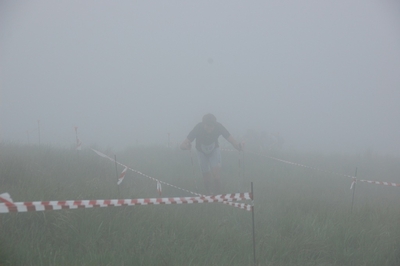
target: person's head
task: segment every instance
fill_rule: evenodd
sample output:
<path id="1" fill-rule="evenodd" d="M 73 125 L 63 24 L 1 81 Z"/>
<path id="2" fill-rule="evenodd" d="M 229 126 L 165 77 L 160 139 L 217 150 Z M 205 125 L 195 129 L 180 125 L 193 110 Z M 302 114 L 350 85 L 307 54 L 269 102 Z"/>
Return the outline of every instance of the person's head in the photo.
<path id="1" fill-rule="evenodd" d="M 212 114 L 209 113 L 209 114 L 204 115 L 202 121 L 204 129 L 209 133 L 213 131 L 217 122 L 216 121 L 216 117 Z"/>

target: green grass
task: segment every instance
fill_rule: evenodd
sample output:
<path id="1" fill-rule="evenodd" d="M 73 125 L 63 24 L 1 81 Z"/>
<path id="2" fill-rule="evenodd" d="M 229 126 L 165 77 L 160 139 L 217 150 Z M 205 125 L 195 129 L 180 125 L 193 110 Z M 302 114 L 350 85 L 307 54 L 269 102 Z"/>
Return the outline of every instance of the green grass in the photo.
<path id="1" fill-rule="evenodd" d="M 0 265 L 253 265 L 251 213 L 222 204 L 157 205 L 0 214 Z M 352 180 L 337 175 L 286 164 L 248 153 L 244 159 L 236 153 L 224 152 L 222 175 L 224 193 L 250 191 L 250 181 L 254 182 L 256 238 L 256 252 L 258 265 L 400 265 L 400 215 L 397 210 L 400 188 L 361 183 L 357 183 L 354 208 L 351 214 L 352 192 L 349 188 Z M 114 163 L 100 157 L 89 149 L 79 152 L 43 146 L 22 146 L 3 143 L 0 147 L 0 193 L 9 192 L 15 202 L 24 201 L 158 197 L 156 183 L 145 177 L 129 171 L 119 189 L 116 184 L 116 172 Z M 204 193 L 204 188 L 196 157 L 193 152 L 193 167 L 189 153 L 155 146 L 130 148 L 117 153 L 117 160 L 145 174 L 188 190 Z M 281 153 L 272 156 L 339 173 L 353 175 L 357 166 L 359 179 L 399 182 L 400 158 L 367 154 L 357 155 Z M 193 196 L 186 192 L 163 185 L 163 197 Z M 118 165 L 118 174 L 123 170 Z"/>

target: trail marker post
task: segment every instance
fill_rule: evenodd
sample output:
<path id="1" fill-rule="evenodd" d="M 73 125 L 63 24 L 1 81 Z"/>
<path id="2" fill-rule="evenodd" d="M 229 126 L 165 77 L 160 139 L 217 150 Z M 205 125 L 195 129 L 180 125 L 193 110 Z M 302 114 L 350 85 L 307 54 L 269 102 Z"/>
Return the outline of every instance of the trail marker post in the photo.
<path id="1" fill-rule="evenodd" d="M 78 127 L 76 126 L 73 128 L 75 129 L 76 141 L 76 148 L 75 148 L 77 152 L 78 156 L 79 155 L 79 151 L 81 148 L 80 144 L 81 146 L 80 140 L 79 140 L 77 131 Z"/>
<path id="2" fill-rule="evenodd" d="M 251 182 L 251 198 L 252 202 L 251 203 L 252 221 L 252 227 L 253 245 L 253 260 L 255 266 L 256 264 L 256 259 L 255 236 L 255 227 L 254 210 L 254 197 L 253 182 Z"/>
<path id="3" fill-rule="evenodd" d="M 116 155 L 114 155 L 114 158 L 115 164 L 116 173 L 117 183 L 119 179 L 118 171 L 118 167 L 116 157 Z M 119 184 L 118 187 L 118 194 L 120 194 Z"/>
<path id="4" fill-rule="evenodd" d="M 356 187 L 357 175 L 357 167 L 356 167 L 354 180 L 352 184 L 353 188 L 352 186 L 353 193 L 352 194 L 352 199 L 351 212 L 352 214 L 354 204 L 355 192 Z"/>
<path id="5" fill-rule="evenodd" d="M 242 173 L 241 168 L 241 151 L 239 151 L 238 154 L 238 169 L 239 167 L 238 171 L 239 169 L 238 174 L 238 181 L 237 179 L 238 183 L 238 191 L 240 191 L 241 187 L 241 177 Z"/>
<path id="6" fill-rule="evenodd" d="M 38 135 L 39 147 L 40 145 L 40 141 L 41 143 L 40 138 L 40 120 L 37 120 L 38 124 Z"/>
<path id="7" fill-rule="evenodd" d="M 247 181 L 245 179 L 245 153 L 244 149 L 245 151 L 244 145 L 245 147 L 245 142 L 242 142 L 242 155 L 243 153 L 242 157 L 243 155 L 242 164 L 243 178 L 243 182 Z"/>

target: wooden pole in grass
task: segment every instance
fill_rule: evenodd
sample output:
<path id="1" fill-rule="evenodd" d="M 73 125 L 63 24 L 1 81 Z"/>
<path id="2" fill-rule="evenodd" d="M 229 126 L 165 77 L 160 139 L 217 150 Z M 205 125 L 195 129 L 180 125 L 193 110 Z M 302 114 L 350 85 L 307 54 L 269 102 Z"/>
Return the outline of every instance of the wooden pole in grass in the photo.
<path id="1" fill-rule="evenodd" d="M 353 208 L 355 195 L 356 183 L 357 178 L 356 180 L 357 174 L 357 168 L 356 166 L 355 174 L 355 178 L 352 184 L 353 186 L 352 191 L 353 189 L 352 198 L 351 212 L 352 214 Z"/>
<path id="2" fill-rule="evenodd" d="M 119 178 L 118 173 L 118 169 L 116 168 L 118 168 L 117 164 L 116 155 L 114 155 L 114 158 L 115 164 L 116 173 L 117 183 Z M 119 184 L 118 186 L 118 195 L 120 191 L 119 188 Z"/>
<path id="3" fill-rule="evenodd" d="M 78 127 L 76 126 L 74 127 L 76 138 L 76 145 L 75 150 L 76 148 L 77 155 L 79 155 L 79 141 L 78 137 L 77 130 Z"/>
<path id="4" fill-rule="evenodd" d="M 243 155 L 242 164 L 243 178 L 243 182 L 247 181 L 245 179 L 245 154 L 244 147 L 245 143 L 243 141 L 242 146 L 242 153 Z"/>
<path id="5" fill-rule="evenodd" d="M 38 124 L 38 133 L 39 147 L 40 145 L 40 120 L 37 120 Z"/>
<path id="6" fill-rule="evenodd" d="M 239 151 L 238 156 L 238 167 L 239 167 L 238 171 L 239 169 L 238 174 L 238 185 L 237 190 L 240 191 L 241 189 L 241 178 L 242 174 L 241 167 L 241 155 L 242 151 Z"/>
<path id="7" fill-rule="evenodd" d="M 254 265 L 256 265 L 256 256 L 255 239 L 255 227 L 254 210 L 254 197 L 253 182 L 251 182 L 251 196 L 252 202 L 251 206 L 252 216 L 252 226 L 253 244 L 253 253 Z"/>
<path id="8" fill-rule="evenodd" d="M 246 161 L 245 160 L 245 153 L 246 152 L 242 151 L 242 171 L 243 171 L 242 175 L 243 179 L 242 184 L 246 183 L 246 174 L 245 169 L 246 171 L 245 167 L 246 169 L 245 165 Z"/>

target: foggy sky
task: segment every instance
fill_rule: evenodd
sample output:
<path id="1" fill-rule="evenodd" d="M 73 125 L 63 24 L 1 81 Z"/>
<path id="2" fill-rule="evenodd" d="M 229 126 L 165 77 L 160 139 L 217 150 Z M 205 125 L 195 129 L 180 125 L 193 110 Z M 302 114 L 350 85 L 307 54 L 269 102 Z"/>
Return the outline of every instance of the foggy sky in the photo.
<path id="1" fill-rule="evenodd" d="M 205 113 L 214 113 L 219 121 L 238 139 L 250 128 L 280 133 L 285 140 L 285 148 L 302 151 L 316 150 L 324 152 L 364 152 L 369 149 L 382 154 L 400 154 L 400 4 L 396 1 L 364 1 L 47 1 L 0 1 L 0 127 L 1 142 L 38 143 L 37 121 L 40 120 L 41 143 L 68 147 L 75 142 L 74 126 L 78 126 L 78 134 L 84 145 L 96 144 L 118 149 L 137 144 L 166 143 L 169 132 L 173 141 L 182 141 Z"/>

